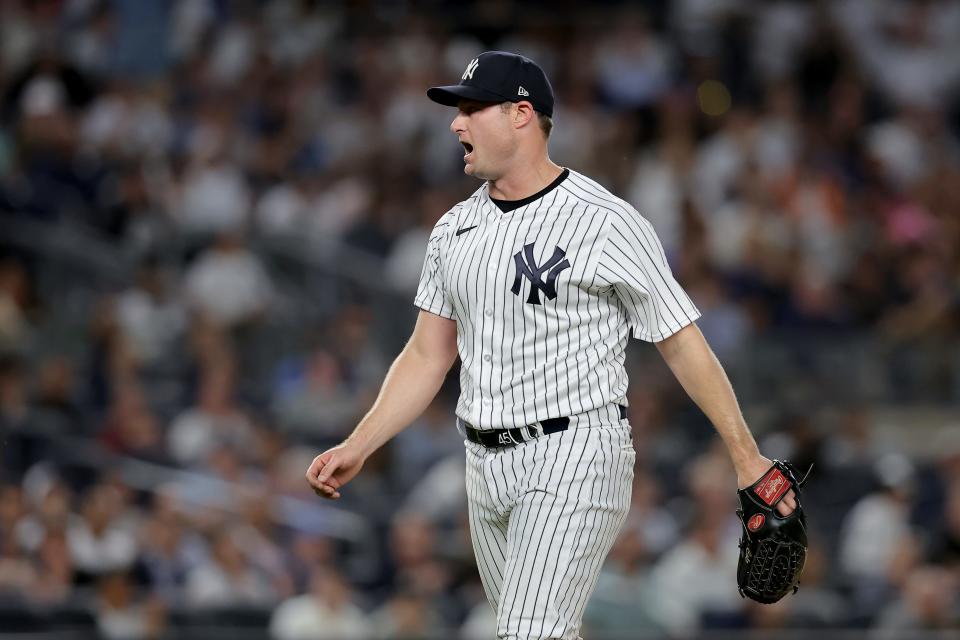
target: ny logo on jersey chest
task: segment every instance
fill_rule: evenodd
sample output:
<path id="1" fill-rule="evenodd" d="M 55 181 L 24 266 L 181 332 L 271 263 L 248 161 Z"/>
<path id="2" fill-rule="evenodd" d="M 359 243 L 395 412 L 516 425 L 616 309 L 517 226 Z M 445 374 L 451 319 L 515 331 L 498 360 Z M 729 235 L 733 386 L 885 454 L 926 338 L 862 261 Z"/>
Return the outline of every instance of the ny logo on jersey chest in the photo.
<path id="1" fill-rule="evenodd" d="M 530 281 L 531 287 L 526 302 L 530 304 L 541 305 L 539 293 L 543 292 L 551 301 L 557 297 L 556 280 L 560 273 L 571 266 L 570 262 L 565 257 L 565 251 L 556 246 L 550 260 L 542 265 L 537 265 L 533 252 L 534 242 L 524 246 L 522 251 L 517 252 L 514 256 L 516 271 L 515 279 L 510 291 L 519 297 L 523 277 Z"/>

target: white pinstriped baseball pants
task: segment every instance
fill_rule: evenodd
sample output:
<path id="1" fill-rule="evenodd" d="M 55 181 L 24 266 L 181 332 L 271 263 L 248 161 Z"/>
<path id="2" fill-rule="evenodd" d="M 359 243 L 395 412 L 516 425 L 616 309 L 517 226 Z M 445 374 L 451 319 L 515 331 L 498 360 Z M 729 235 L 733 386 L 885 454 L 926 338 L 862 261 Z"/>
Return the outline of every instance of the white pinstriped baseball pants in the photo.
<path id="1" fill-rule="evenodd" d="M 595 587 L 602 564 L 619 533 L 629 511 L 635 457 L 627 419 L 582 425 L 508 448 L 491 449 L 466 441 L 466 475 L 471 536 L 483 587 L 497 617 L 497 638 L 504 640 L 577 640 L 586 603 Z"/>

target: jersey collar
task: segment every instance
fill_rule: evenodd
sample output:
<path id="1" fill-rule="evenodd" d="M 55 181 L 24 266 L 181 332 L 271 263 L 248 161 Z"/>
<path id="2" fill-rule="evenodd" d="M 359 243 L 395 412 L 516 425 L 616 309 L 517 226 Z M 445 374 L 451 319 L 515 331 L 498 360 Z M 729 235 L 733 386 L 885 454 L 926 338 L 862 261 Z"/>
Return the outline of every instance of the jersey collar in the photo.
<path id="1" fill-rule="evenodd" d="M 527 205 L 541 198 L 559 186 L 569 175 L 570 171 L 568 168 L 564 168 L 561 173 L 556 179 L 543 189 L 532 195 L 519 200 L 501 200 L 492 198 L 489 194 L 489 188 L 487 191 L 487 195 L 491 202 L 503 213 L 507 213 Z"/>

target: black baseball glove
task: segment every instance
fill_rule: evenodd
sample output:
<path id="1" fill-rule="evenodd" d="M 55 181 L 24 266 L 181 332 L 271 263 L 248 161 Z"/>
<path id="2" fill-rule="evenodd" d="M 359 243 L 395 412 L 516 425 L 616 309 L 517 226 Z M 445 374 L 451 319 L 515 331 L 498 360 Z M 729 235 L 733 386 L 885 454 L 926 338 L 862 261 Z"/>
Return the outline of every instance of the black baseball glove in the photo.
<path id="1" fill-rule="evenodd" d="M 754 484 L 738 491 L 740 507 L 737 512 L 743 526 L 743 535 L 739 543 L 740 551 L 737 576 L 739 590 L 742 595 L 764 604 L 777 602 L 790 591 L 797 592 L 799 579 L 804 567 L 807 551 L 806 519 L 800 503 L 800 489 L 806 481 L 806 475 L 800 481 L 795 468 L 788 462 L 775 460 L 769 470 Z M 781 516 L 775 508 L 792 487 L 798 506 L 789 516 Z"/>

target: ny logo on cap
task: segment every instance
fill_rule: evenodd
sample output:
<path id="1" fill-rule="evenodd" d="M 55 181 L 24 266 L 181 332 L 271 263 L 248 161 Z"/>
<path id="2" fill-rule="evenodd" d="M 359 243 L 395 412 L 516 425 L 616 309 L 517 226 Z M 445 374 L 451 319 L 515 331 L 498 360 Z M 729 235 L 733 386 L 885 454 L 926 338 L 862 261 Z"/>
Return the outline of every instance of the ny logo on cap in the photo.
<path id="1" fill-rule="evenodd" d="M 478 65 L 478 58 L 474 58 L 468 65 L 462 76 L 461 80 L 473 79 L 473 72 L 477 69 Z"/>

